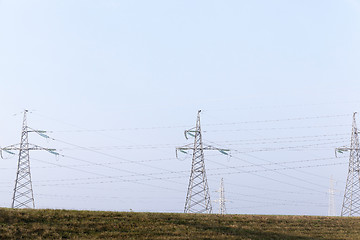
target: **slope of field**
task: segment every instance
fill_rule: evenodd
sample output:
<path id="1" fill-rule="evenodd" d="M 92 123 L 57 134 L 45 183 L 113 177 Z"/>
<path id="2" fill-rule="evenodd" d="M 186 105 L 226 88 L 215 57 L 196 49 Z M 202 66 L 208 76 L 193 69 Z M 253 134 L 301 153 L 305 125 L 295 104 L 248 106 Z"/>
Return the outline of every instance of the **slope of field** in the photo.
<path id="1" fill-rule="evenodd" d="M 89 211 L 55 210 L 24 210 L 0 209 L 0 239 L 92 239 L 96 238 L 119 239 L 360 239 L 360 218 L 299 216 L 221 215 L 208 215 L 160 213 L 101 212 Z"/>

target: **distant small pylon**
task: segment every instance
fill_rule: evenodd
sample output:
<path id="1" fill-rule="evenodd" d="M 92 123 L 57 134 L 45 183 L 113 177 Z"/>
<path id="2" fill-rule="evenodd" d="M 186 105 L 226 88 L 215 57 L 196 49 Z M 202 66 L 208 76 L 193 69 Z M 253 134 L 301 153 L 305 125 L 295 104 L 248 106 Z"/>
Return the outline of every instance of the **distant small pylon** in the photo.
<path id="1" fill-rule="evenodd" d="M 329 203 L 328 212 L 328 216 L 336 216 L 335 209 L 335 201 L 334 194 L 335 196 L 334 183 L 332 175 L 330 178 L 330 185 L 328 195 L 329 193 Z"/>
<path id="2" fill-rule="evenodd" d="M 222 177 L 220 183 L 220 187 L 219 191 L 220 195 L 218 202 L 219 202 L 219 214 L 226 214 L 226 210 L 225 203 L 226 202 L 225 198 L 225 194 L 223 178 Z"/>

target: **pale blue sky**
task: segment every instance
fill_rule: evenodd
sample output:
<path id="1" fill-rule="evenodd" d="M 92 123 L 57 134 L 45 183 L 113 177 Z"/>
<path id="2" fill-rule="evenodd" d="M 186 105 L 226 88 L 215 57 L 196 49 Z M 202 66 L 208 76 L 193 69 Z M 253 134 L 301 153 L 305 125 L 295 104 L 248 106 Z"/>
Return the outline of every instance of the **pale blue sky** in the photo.
<path id="1" fill-rule="evenodd" d="M 254 152 L 258 156 L 273 162 L 332 157 L 334 146 L 347 144 L 351 128 L 351 113 L 359 110 L 360 67 L 360 0 L 320 0 L 186 1 L 124 1 L 116 0 L 96 1 L 0 0 L 0 88 L 2 107 L 0 122 L 0 146 L 14 144 L 20 136 L 21 115 L 11 116 L 26 108 L 34 111 L 29 116 L 29 125 L 54 131 L 52 137 L 83 146 L 132 146 L 140 149 L 100 150 L 133 161 L 165 158 L 170 160 L 146 162 L 152 166 L 173 171 L 190 169 L 190 158 L 180 162 L 174 158 L 174 147 L 187 143 L 182 132 L 186 126 L 191 127 L 195 122 L 197 108 L 203 110 L 204 137 L 223 146 L 241 140 L 305 136 L 344 134 L 338 141 L 325 137 L 320 141 L 325 147 L 321 149 L 283 152 L 280 148 L 270 153 Z M 47 164 L 33 161 L 34 190 L 38 208 L 58 208 L 163 211 L 182 211 L 186 192 L 188 173 L 174 183 L 159 180 L 155 185 L 179 189 L 174 193 L 159 188 L 149 189 L 144 185 L 108 184 L 102 183 L 82 185 L 66 199 L 46 196 L 51 194 L 64 195 L 64 186 L 50 188 L 42 187 L 35 180 L 43 181 L 75 178 L 90 178 L 95 176 L 62 168 L 51 168 L 52 174 L 43 172 Z M 252 207 L 258 201 L 267 203 L 267 199 L 251 199 L 247 202 L 240 202 L 241 196 L 234 197 L 228 204 L 232 213 L 310 214 L 323 215 L 327 213 L 327 179 L 332 173 L 337 181 L 346 181 L 346 164 L 339 167 L 315 167 L 308 170 L 322 175 L 323 179 L 307 179 L 322 184 L 323 195 L 308 199 L 306 194 L 301 196 L 285 195 L 275 196 L 288 201 L 309 201 L 326 206 L 296 208 L 282 204 L 271 208 Z M 252 192 L 256 187 L 265 186 L 264 179 L 252 175 L 252 180 L 241 174 L 232 174 L 225 182 L 228 191 L 258 196 L 264 193 Z M 11 191 L 16 169 L 16 159 L 4 161 L 6 168 L 0 181 L 9 183 L 0 192 L 2 206 L 8 206 L 11 199 Z M 116 162 L 120 159 L 106 159 L 90 151 L 63 150 L 64 154 L 80 157 L 96 163 Z M 152 174 L 160 170 L 134 164 L 122 164 L 117 167 L 141 174 Z M 117 178 L 123 173 L 94 165 L 89 170 Z M 230 166 L 241 165 L 237 160 L 213 154 L 215 165 L 207 168 L 217 169 L 216 161 L 225 161 Z M 116 196 L 123 202 L 115 203 L 107 197 L 105 207 L 93 197 L 101 195 Z M 292 119 L 310 116 L 311 120 L 262 123 L 253 122 L 261 120 Z M 289 192 L 306 190 L 269 182 L 268 188 L 284 189 Z M 47 142 L 34 137 L 34 142 L 60 149 L 68 147 L 58 142 Z M 252 146 L 233 146 L 241 153 L 245 148 L 267 149 L 271 144 L 261 145 L 259 140 Z M 214 192 L 222 176 L 208 174 L 210 187 Z M 90 132 L 58 132 L 82 129 L 116 129 L 116 131 Z M 228 182 L 242 184 L 249 181 L 252 191 L 227 185 Z M 272 172 L 271 177 L 284 181 L 293 181 L 287 176 Z M 256 160 L 243 153 L 233 154 L 238 157 L 257 164 Z M 76 197 L 77 193 L 90 197 L 85 206 Z M 77 165 L 72 160 L 59 158 L 58 164 Z M 305 127 L 289 130 L 263 130 L 271 128 L 285 128 L 294 126 Z M 34 153 L 35 157 L 48 161 L 46 154 Z M 142 145 L 156 144 L 153 150 L 144 149 Z M 291 174 L 302 178 L 309 178 L 296 171 Z M 339 212 L 341 201 L 340 192 L 336 200 Z M 346 115 L 317 119 L 312 117 Z M 134 128 L 154 128 L 160 129 L 135 130 Z M 338 183 L 339 190 L 343 191 L 343 183 Z M 237 125 L 215 125 L 233 122 Z M 296 185 L 309 184 L 299 181 Z M 215 191 L 211 198 L 217 199 Z M 169 146 L 160 148 L 161 143 Z M 242 126 L 243 121 L 251 122 Z"/>

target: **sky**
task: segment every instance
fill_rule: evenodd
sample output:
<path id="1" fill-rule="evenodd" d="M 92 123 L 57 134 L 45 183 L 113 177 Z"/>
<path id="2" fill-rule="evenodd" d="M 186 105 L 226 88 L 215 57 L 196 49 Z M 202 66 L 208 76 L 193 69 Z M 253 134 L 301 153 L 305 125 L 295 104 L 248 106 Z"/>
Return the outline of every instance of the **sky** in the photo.
<path id="1" fill-rule="evenodd" d="M 0 114 L 0 147 L 20 142 L 22 112 L 28 108 L 28 127 L 47 131 L 52 141 L 30 133 L 29 142 L 57 150 L 62 156 L 56 157 L 47 152 L 35 151 L 30 152 L 31 171 L 36 208 L 166 212 L 183 212 L 191 165 L 191 154 L 175 155 L 175 148 L 192 142 L 184 138 L 184 130 L 195 126 L 197 110 L 202 109 L 201 120 L 204 144 L 231 149 L 231 158 L 214 151 L 205 151 L 205 163 L 214 213 L 218 211 L 218 205 L 220 178 L 224 179 L 227 212 L 239 214 L 271 214 L 328 215 L 330 176 L 334 178 L 336 215 L 340 214 L 347 174 L 348 152 L 335 158 L 334 151 L 336 147 L 350 145 L 352 113 L 359 110 L 360 67 L 360 0 L 316 0 L 190 1 L 52 0 L 0 0 L 0 96 L 2 108 Z M 6 155 L 0 162 L 0 207 L 10 207 L 17 166 L 17 156 Z"/>

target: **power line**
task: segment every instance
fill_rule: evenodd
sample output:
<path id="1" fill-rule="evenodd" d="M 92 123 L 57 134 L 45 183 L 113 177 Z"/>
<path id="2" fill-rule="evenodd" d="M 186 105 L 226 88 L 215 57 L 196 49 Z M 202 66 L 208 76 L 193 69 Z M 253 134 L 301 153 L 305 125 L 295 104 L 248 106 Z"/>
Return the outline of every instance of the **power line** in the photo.
<path id="1" fill-rule="evenodd" d="M 332 160 L 335 158 L 316 158 L 318 159 L 302 160 L 296 161 L 292 161 L 293 163 L 298 162 L 308 162 L 315 161 L 328 160 Z M 296 171 L 309 175 L 315 176 L 319 178 L 327 179 L 327 177 L 321 176 L 316 174 L 303 171 L 296 169 Z M 259 160 L 261 160 L 267 162 L 269 163 L 267 164 L 272 164 L 272 162 L 268 160 L 258 157 L 255 156 L 250 154 L 247 154 L 247 155 Z M 288 164 L 285 162 L 281 162 L 277 165 L 281 165 L 284 166 L 284 164 Z"/>
<path id="2" fill-rule="evenodd" d="M 58 149 L 62 151 L 67 150 L 89 150 L 87 149 L 96 150 L 129 150 L 136 149 L 134 150 L 143 149 L 156 149 L 169 148 L 173 148 L 173 146 L 178 144 L 145 144 L 141 145 L 126 145 L 120 146 L 122 145 L 104 146 L 94 146 L 80 147 L 64 148 Z M 229 146 L 234 145 L 245 145 L 264 144 L 287 143 L 308 142 L 317 141 L 321 141 L 340 140 L 338 139 L 344 140 L 348 138 L 344 138 L 334 137 L 335 138 L 315 139 L 311 140 L 307 139 L 299 140 L 289 140 L 289 138 L 281 138 L 287 140 L 279 141 L 274 140 L 274 138 L 270 138 L 269 141 L 264 141 L 260 142 L 259 139 L 255 139 L 236 141 L 224 141 L 227 142 Z M 324 135 L 322 136 L 326 136 L 328 135 Z M 334 136 L 338 136 L 340 135 L 336 135 Z"/>
<path id="3" fill-rule="evenodd" d="M 159 170 L 166 171 L 170 173 L 177 173 L 169 170 L 157 167 L 140 162 L 128 160 L 127 159 L 116 156 L 98 151 L 97 150 L 89 149 L 85 147 L 82 147 L 78 145 L 70 143 L 65 141 L 59 140 L 52 138 L 52 140 L 53 140 L 64 143 L 70 145 L 82 148 L 89 151 L 93 152 L 109 157 L 117 159 L 122 160 L 128 163 L 131 163 Z M 100 166 L 114 170 L 116 170 L 133 174 L 143 175 L 146 176 L 146 174 L 139 174 L 135 172 L 127 170 L 120 168 L 118 168 L 111 166 L 104 165 L 100 163 L 94 163 L 90 161 L 77 158 L 64 155 L 61 155 L 72 159 L 84 162 L 93 164 L 99 166 Z M 171 180 L 168 180 L 175 183 L 182 184 L 182 183 L 175 182 Z M 156 179 L 158 178 L 154 177 L 152 177 Z"/>
<path id="4" fill-rule="evenodd" d="M 274 151 L 279 150 L 302 149 L 308 149 L 312 147 L 328 145 L 329 144 L 338 144 L 343 142 L 341 141 L 337 141 L 333 142 L 321 143 L 316 144 L 312 144 L 293 146 L 277 147 L 273 147 L 258 149 L 246 149 L 242 151 L 238 151 L 236 152 L 242 153 L 257 152 Z"/>
<path id="5" fill-rule="evenodd" d="M 315 125 L 310 126 L 286 127 L 277 127 L 259 128 L 255 128 L 237 129 L 233 129 L 211 130 L 207 130 L 203 132 L 232 132 L 245 131 L 243 130 L 250 131 L 255 131 L 274 130 L 286 130 L 305 129 L 312 129 L 317 128 L 315 129 L 324 128 L 345 127 L 348 127 L 348 125 L 343 125 L 340 124 L 336 125 L 323 125 L 313 126 Z"/>
<path id="6" fill-rule="evenodd" d="M 251 163 L 250 165 L 230 166 L 215 162 L 215 161 L 208 160 L 208 161 L 226 167 L 220 168 L 210 168 L 207 170 L 212 171 L 216 170 L 233 169 L 237 169 L 253 167 L 260 167 L 267 166 L 280 165 L 297 163 L 312 162 L 317 161 L 332 160 L 335 158 L 318 158 L 314 159 L 311 159 L 301 160 L 282 162 L 274 162 L 266 161 L 269 163 L 255 164 Z M 257 159 L 265 161 L 264 159 L 259 158 L 249 154 L 247 155 Z M 243 159 L 236 157 L 233 155 L 232 154 L 232 158 L 234 158 L 244 161 Z M 246 161 L 249 163 L 251 162 Z"/>
<path id="7" fill-rule="evenodd" d="M 66 168 L 87 173 L 104 177 L 104 178 L 117 179 L 125 177 L 125 176 L 118 177 L 110 176 L 105 175 L 93 172 L 86 171 L 81 169 L 71 168 L 73 167 L 67 167 L 66 165 L 62 165 L 54 163 L 50 163 L 46 161 L 41 161 L 43 160 L 35 159 L 38 161 L 49 164 L 55 165 Z M 137 184 L 149 186 L 158 188 L 167 189 L 165 190 L 179 191 L 179 190 L 150 184 L 137 181 L 133 181 L 119 180 L 118 181 L 112 180 L 113 181 L 109 181 L 105 182 L 106 181 L 95 182 L 95 184 L 105 183 L 120 182 L 132 182 Z M 42 184 L 39 186 L 50 186 L 69 185 L 73 185 L 76 183 L 70 183 L 68 184 Z M 94 184 L 94 182 L 87 182 L 85 183 L 80 183 L 83 184 Z M 50 182 L 53 180 L 46 180 L 43 182 Z M 84 178 L 84 180 L 89 180 L 92 178 Z M 154 180 L 154 178 L 149 178 L 151 179 L 145 179 L 148 180 Z M 62 180 L 55 180 L 58 181 L 66 181 L 66 179 Z M 158 180 L 162 180 L 164 179 L 158 178 L 156 179 Z M 76 181 L 76 179 L 72 179 L 71 181 Z"/>
<path id="8" fill-rule="evenodd" d="M 140 162 L 138 163 L 147 162 L 156 162 L 172 160 L 172 162 L 175 158 L 171 157 L 173 158 L 164 158 L 152 159 L 148 159 L 133 161 L 136 162 Z M 98 163 L 89 163 L 87 164 L 67 165 L 69 167 L 75 167 L 73 168 L 80 167 L 84 167 L 95 166 L 93 165 Z M 127 162 L 103 162 L 102 165 L 112 165 L 123 164 Z M 33 169 L 52 168 L 56 168 L 56 166 L 35 166 L 31 168 Z M 0 170 L 9 170 L 14 168 L 9 167 L 7 168 L 0 168 Z M 62 156 L 66 158 L 65 154 L 64 156 L 63 154 Z M 213 154 L 212 156 L 214 156 Z M 184 172 L 186 172 L 185 170 Z"/>
<path id="9" fill-rule="evenodd" d="M 237 187 L 248 188 L 251 190 L 259 190 L 262 192 L 266 191 L 269 192 L 273 192 L 276 194 L 282 193 L 283 194 L 291 194 L 312 195 L 319 194 L 323 195 L 325 193 L 321 192 L 304 192 L 294 191 L 290 191 L 275 189 L 267 188 L 263 187 L 259 187 L 250 185 L 241 185 L 232 183 L 228 183 L 228 185 L 231 185 Z M 261 195 L 267 195 L 270 193 L 264 193 Z M 233 193 L 235 192 L 231 192 L 229 193 Z"/>
<path id="10" fill-rule="evenodd" d="M 224 164 L 212 161 L 210 161 L 225 167 L 219 168 L 211 168 L 207 170 L 212 171 L 232 169 L 242 169 L 252 167 L 263 167 L 268 166 L 289 164 L 309 162 L 318 161 L 328 160 L 334 158 L 320 158 L 300 160 L 294 161 L 280 162 L 276 162 L 266 161 L 269 163 L 259 164 L 254 164 L 250 162 L 240 158 L 234 156 L 232 157 L 246 162 L 251 164 L 250 165 L 232 166 L 224 165 Z M 154 175 L 177 174 L 183 174 L 187 171 L 165 171 L 167 172 L 149 173 L 146 174 L 144 173 L 129 172 L 133 174 L 121 177 L 131 177 L 144 176 L 146 177 Z M 96 174 L 96 173 L 91 172 L 79 169 L 73 167 L 81 167 L 85 165 L 72 165 L 74 166 L 63 165 L 41 161 L 43 162 L 57 166 L 62 167 L 68 168 L 74 170 L 85 172 L 85 173 Z M 72 159 L 85 162 L 90 164 L 84 166 L 103 166 L 105 163 L 96 163 L 89 161 L 66 155 L 62 155 L 63 157 Z M 288 169 L 305 168 L 321 166 L 329 166 L 334 164 L 317 164 L 319 165 L 300 166 L 279 168 L 279 169 L 283 170 Z M 104 178 L 108 178 L 109 176 L 101 174 L 97 174 Z M 247 154 L 250 156 L 255 158 L 260 159 L 260 158 Z M 257 172 L 260 170 L 252 170 L 252 172 Z M 244 170 L 240 171 L 244 173 Z M 83 179 L 89 179 L 88 177 Z M 34 159 L 40 161 L 42 160 Z M 272 170 L 271 168 L 267 170 Z M 262 159 L 260 160 L 267 161 Z M 235 151 L 237 150 L 232 150 Z M 334 163 L 337 164 L 339 163 Z M 95 178 L 98 179 L 100 178 Z M 74 180 L 76 179 L 71 179 Z"/>
<path id="11" fill-rule="evenodd" d="M 288 143 L 294 143 L 305 142 L 324 141 L 333 141 L 336 139 L 338 142 L 339 138 L 341 140 L 349 139 L 344 137 L 343 138 L 335 137 L 336 138 L 317 139 L 310 139 L 294 140 L 290 140 L 287 138 L 286 140 L 278 141 L 280 140 L 270 141 L 264 141 L 260 142 L 259 139 L 249 140 L 239 142 L 235 141 L 232 141 L 232 143 L 228 143 L 227 145 L 249 145 L 259 144 L 260 145 L 269 144 Z M 229 142 L 228 140 L 227 142 Z"/>
<path id="12" fill-rule="evenodd" d="M 286 118 L 280 119 L 261 120 L 245 121 L 238 122 L 224 123 L 205 124 L 204 126 L 214 126 L 233 125 L 245 124 L 260 123 L 278 122 L 291 121 L 310 120 L 317 119 L 332 118 L 347 117 L 350 115 L 348 114 L 343 114 L 339 115 L 325 115 L 321 116 L 305 117 Z"/>
<path id="13" fill-rule="evenodd" d="M 298 187 L 313 191 L 325 193 L 314 189 L 308 188 L 301 186 L 295 185 L 287 182 L 279 181 L 279 180 L 264 176 L 256 174 L 255 173 L 259 172 L 263 172 L 275 170 L 275 171 L 284 170 L 294 169 L 298 168 L 302 168 L 321 167 L 339 165 L 344 164 L 342 161 L 341 163 L 325 164 L 311 165 L 307 166 L 293 167 L 286 168 L 268 169 L 256 170 L 244 171 L 232 172 L 218 173 L 208 174 L 211 175 L 223 175 L 223 174 L 227 175 L 241 173 L 248 173 L 282 183 L 287 184 Z M 106 176 L 103 178 L 117 179 L 115 180 L 106 181 L 92 182 L 72 183 L 66 184 L 64 185 L 83 184 L 97 184 L 104 183 L 127 182 L 136 182 L 156 180 L 166 180 L 180 178 L 183 178 L 178 176 L 160 177 L 155 178 L 137 179 L 130 179 L 132 180 L 121 179 L 119 178 L 123 178 L 126 176 L 120 176 L 116 177 L 112 176 Z M 62 179 L 58 180 L 51 180 L 38 181 L 36 182 L 41 182 L 64 181 L 69 181 L 68 179 Z M 82 179 L 71 179 L 70 181 L 87 180 L 94 180 L 94 178 L 80 178 Z M 40 186 L 54 186 L 63 185 L 65 184 L 43 184 Z M 102 179 L 100 178 L 95 178 L 96 179 Z"/>
<path id="14" fill-rule="evenodd" d="M 283 173 L 279 173 L 278 170 L 296 169 L 301 168 L 307 168 L 303 166 L 302 167 L 290 168 L 288 167 L 276 169 L 268 168 L 266 166 L 262 165 L 257 165 L 263 168 L 267 171 L 272 171 L 279 174 L 292 178 L 305 182 L 309 183 L 313 185 L 319 185 L 317 186 L 324 187 L 320 185 L 312 182 L 310 182 L 301 178 L 300 178 L 294 176 L 290 176 L 287 174 Z M 244 162 L 252 164 L 252 163 L 248 161 L 235 156 L 233 156 L 233 157 L 238 159 Z M 247 153 L 245 154 L 252 157 L 271 163 L 272 162 L 262 159 L 261 159 Z M 231 150 L 234 152 L 243 153 L 236 150 Z M 290 184 L 288 183 L 284 183 L 288 185 Z M 227 166 L 223 164 L 222 164 L 220 165 Z M 317 165 L 320 166 L 325 166 L 323 165 Z M 249 173 L 249 171 L 245 172 L 248 173 Z M 241 172 L 244 173 L 244 171 Z M 340 164 L 342 164 L 341 162 Z M 237 173 L 239 173 L 238 171 Z M 228 172 L 227 174 L 229 174 Z"/>
<path id="15" fill-rule="evenodd" d="M 304 201 L 294 200 L 288 200 L 281 198 L 274 198 L 266 196 L 260 196 L 244 194 L 239 193 L 235 195 L 238 195 L 243 197 L 247 197 L 260 199 L 264 200 L 265 199 L 276 201 L 278 203 L 284 202 L 287 203 L 297 203 L 313 205 L 323 205 L 323 204 L 315 202 Z M 235 198 L 229 197 L 227 198 L 231 200 L 230 201 L 238 200 L 242 201 L 249 201 L 253 202 L 264 203 L 263 201 L 245 200 L 247 199 L 239 198 Z M 264 202 L 267 203 L 268 203 L 268 201 Z M 231 197 L 231 194 L 230 195 Z"/>
<path id="16" fill-rule="evenodd" d="M 74 133 L 79 132 L 77 133 L 86 132 L 105 132 L 124 131 L 128 131 L 149 130 L 165 129 L 180 128 L 189 128 L 189 125 L 180 125 L 158 126 L 146 127 L 124 128 L 101 129 L 86 129 L 78 126 L 74 124 L 58 120 L 51 117 L 47 117 L 41 114 L 35 113 L 38 115 L 70 126 L 82 128 L 81 129 L 71 130 L 52 130 L 47 132 L 59 132 L 66 133 L 64 132 Z M 204 126 L 217 126 L 238 125 L 242 124 L 265 123 L 276 122 L 293 121 L 308 120 L 334 118 L 345 117 L 350 116 L 347 114 L 340 115 L 326 115 L 322 116 L 302 117 L 289 118 L 277 119 L 263 120 L 245 121 L 225 123 L 204 124 Z"/>
<path id="17" fill-rule="evenodd" d="M 248 206 L 244 207 L 244 206 L 240 208 L 226 208 L 229 210 L 240 210 L 247 209 L 252 208 L 250 209 L 263 208 L 267 208 L 277 206 L 289 206 L 293 207 L 298 206 L 303 206 L 307 207 L 308 205 L 309 204 L 304 204 L 286 203 L 279 203 L 275 202 L 277 203 L 273 203 L 262 205 Z M 328 206 L 325 204 L 316 204 L 316 206 L 325 208 Z M 249 200 L 249 201 L 246 202 L 254 202 Z M 258 202 L 261 203 L 265 203 L 263 202 Z"/>
<path id="18" fill-rule="evenodd" d="M 116 156 L 106 153 L 97 150 L 86 148 L 88 147 L 84 147 L 71 143 L 65 141 L 52 138 L 52 140 L 74 146 L 85 150 L 89 151 L 106 156 L 112 158 L 118 159 L 123 161 L 127 163 L 131 163 L 147 167 L 159 170 L 169 171 L 169 170 L 161 168 L 155 167 L 151 165 L 146 164 L 142 162 L 134 161 L 130 160 L 117 156 Z M 103 164 L 94 163 L 90 161 L 74 158 L 75 160 L 84 161 L 82 162 L 92 163 L 96 165 L 103 166 Z M 104 166 L 104 167 L 110 168 L 108 166 Z M 121 169 L 123 171 L 127 171 L 122 169 Z M 110 167 L 113 169 L 115 168 Z M 135 172 L 130 172 L 133 173 Z M 71 156 L 70 158 L 72 158 Z"/>

